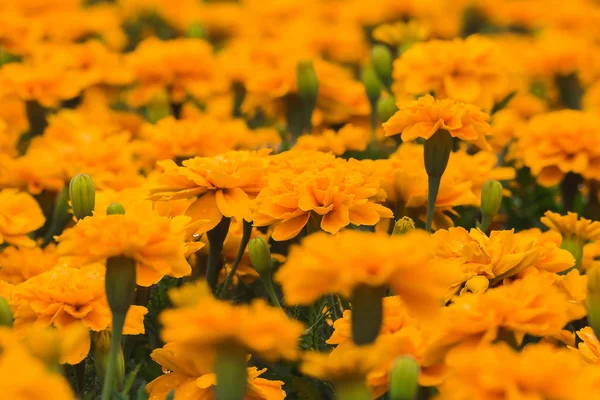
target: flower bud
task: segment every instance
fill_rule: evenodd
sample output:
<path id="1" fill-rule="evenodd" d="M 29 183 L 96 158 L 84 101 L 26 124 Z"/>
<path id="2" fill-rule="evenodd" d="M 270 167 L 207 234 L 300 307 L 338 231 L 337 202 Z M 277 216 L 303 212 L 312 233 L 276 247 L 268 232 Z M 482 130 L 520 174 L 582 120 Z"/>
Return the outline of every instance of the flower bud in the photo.
<path id="1" fill-rule="evenodd" d="M 130 258 L 123 256 L 115 256 L 107 259 L 106 266 L 106 272 L 105 287 L 108 304 L 113 314 L 119 314 L 124 318 L 128 310 L 135 299 L 136 277 L 136 261 Z"/>
<path id="2" fill-rule="evenodd" d="M 484 183 L 482 187 L 481 196 L 481 211 L 483 215 L 488 217 L 489 219 L 493 219 L 498 213 L 500 209 L 501 204 L 503 195 L 503 188 L 501 183 L 495 180 L 489 180 Z"/>
<path id="3" fill-rule="evenodd" d="M 0 297 L 0 326 L 6 326 L 11 327 L 13 324 L 13 317 L 11 308 L 8 302 L 2 297 Z"/>
<path id="4" fill-rule="evenodd" d="M 447 166 L 452 149 L 453 143 L 453 139 L 448 131 L 440 129 L 434 133 L 431 137 L 426 140 L 424 146 L 424 161 L 425 167 L 428 177 L 428 201 L 427 206 L 426 231 L 431 232 L 435 206 L 442 176 Z"/>
<path id="5" fill-rule="evenodd" d="M 319 88 L 318 79 L 312 63 L 311 61 L 303 61 L 298 63 L 297 68 L 297 80 L 298 94 L 305 104 L 316 104 L 316 100 Z"/>
<path id="6" fill-rule="evenodd" d="M 364 86 L 366 94 L 371 103 L 375 104 L 377 100 L 380 96 L 382 88 L 381 82 L 373 66 L 368 64 L 362 71 L 361 75 L 361 79 Z"/>
<path id="7" fill-rule="evenodd" d="M 418 379 L 420 372 L 420 367 L 416 360 L 410 356 L 400 356 L 394 362 L 390 373 L 389 382 L 389 396 L 390 400 L 414 400 L 416 397 L 418 386 Z"/>
<path id="8" fill-rule="evenodd" d="M 250 240 L 248 244 L 249 254 L 252 263 L 255 269 L 261 277 L 264 275 L 270 276 L 272 266 L 271 255 L 268 243 L 264 238 L 260 237 L 255 237 Z"/>
<path id="9" fill-rule="evenodd" d="M 122 204 L 117 202 L 114 202 L 109 204 L 106 210 L 107 215 L 121 214 L 125 214 L 125 210 Z"/>
<path id="10" fill-rule="evenodd" d="M 350 300 L 352 305 L 351 322 L 352 337 L 353 341 L 356 345 L 365 345 L 373 343 L 379 335 L 381 328 L 383 317 L 383 301 L 386 291 L 386 287 L 376 287 L 365 285 L 361 285 L 354 289 Z"/>
<path id="11" fill-rule="evenodd" d="M 389 87 L 392 82 L 392 56 L 391 52 L 387 46 L 383 45 L 375 45 L 372 50 L 372 61 L 375 71 L 383 84 Z"/>
<path id="12" fill-rule="evenodd" d="M 95 186 L 90 176 L 86 174 L 78 174 L 71 179 L 69 186 L 69 193 L 73 214 L 79 220 L 92 215 L 95 207 Z"/>
<path id="13" fill-rule="evenodd" d="M 594 332 L 597 337 L 600 337 L 600 266 L 592 266 L 587 272 L 587 295 L 588 321 Z"/>
<path id="14" fill-rule="evenodd" d="M 415 223 L 410 217 L 404 216 L 395 223 L 392 235 L 401 235 L 415 230 Z"/>
<path id="15" fill-rule="evenodd" d="M 395 98 L 391 96 L 383 97 L 378 100 L 377 105 L 377 112 L 379 121 L 387 121 L 395 114 L 398 109 L 395 103 Z"/>
<path id="16" fill-rule="evenodd" d="M 187 31 L 186 34 L 187 37 L 192 38 L 202 39 L 206 37 L 206 32 L 204 28 L 201 24 L 195 23 L 189 26 Z"/>
<path id="17" fill-rule="evenodd" d="M 111 332 L 108 330 L 102 330 L 94 334 L 94 361 L 96 373 L 102 382 L 103 381 L 107 370 L 110 353 L 111 343 Z M 125 367 L 123 351 L 121 346 L 118 346 L 117 360 L 114 375 L 115 382 L 121 382 L 124 377 Z"/>

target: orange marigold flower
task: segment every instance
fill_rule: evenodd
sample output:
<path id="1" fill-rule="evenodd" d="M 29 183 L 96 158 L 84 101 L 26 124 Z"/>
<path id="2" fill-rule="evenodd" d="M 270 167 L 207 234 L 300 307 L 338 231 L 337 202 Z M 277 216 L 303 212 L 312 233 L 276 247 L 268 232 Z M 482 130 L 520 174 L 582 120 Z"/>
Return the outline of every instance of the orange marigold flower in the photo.
<path id="1" fill-rule="evenodd" d="M 561 215 L 547 210 L 541 220 L 541 222 L 552 230 L 559 233 L 564 237 L 574 237 L 584 242 L 600 240 L 600 221 L 594 221 L 584 218 L 579 218 L 577 214 L 572 212 L 567 212 L 567 215 Z"/>
<path id="2" fill-rule="evenodd" d="M 504 343 L 457 350 L 448 356 L 447 361 L 449 373 L 444 383 L 438 388 L 440 392 L 438 399 L 443 400 L 509 398 L 517 400 L 551 398 L 573 400 L 590 397 L 590 393 L 596 393 L 600 378 L 600 371 L 595 367 L 586 365 L 579 356 L 566 349 L 560 349 L 547 344 L 528 345 L 523 352 L 516 352 Z M 591 395 L 591 399 L 598 396 Z"/>
<path id="3" fill-rule="evenodd" d="M 353 124 L 347 124 L 337 132 L 331 130 L 327 130 L 319 134 L 314 133 L 310 135 L 301 135 L 298 139 L 294 149 L 301 150 L 322 151 L 327 152 L 331 151 L 335 155 L 340 156 L 348 151 L 362 151 L 366 150 L 367 144 L 370 139 L 371 133 L 368 129 L 352 125 Z"/>
<path id="4" fill-rule="evenodd" d="M 362 165 L 317 152 L 290 151 L 274 156 L 267 186 L 261 191 L 257 198 L 258 206 L 254 219 L 255 226 L 274 225 L 272 238 L 278 241 L 292 239 L 308 224 L 311 217 L 315 218 L 315 223 L 326 232 L 335 233 L 350 224 L 359 225 L 375 225 L 383 218 L 393 218 L 392 211 L 377 203 L 383 194 L 380 189 L 378 180 L 365 174 Z"/>
<path id="5" fill-rule="evenodd" d="M 190 351 L 199 352 L 205 358 L 220 345 L 235 345 L 240 346 L 250 353 L 267 360 L 272 361 L 279 359 L 295 360 L 298 354 L 297 345 L 298 339 L 303 330 L 302 324 L 294 320 L 290 320 L 280 309 L 269 306 L 262 300 L 255 300 L 251 305 L 233 305 L 226 302 L 217 300 L 210 295 L 204 295 L 197 299 L 194 304 L 161 312 L 159 319 L 163 327 L 161 337 L 167 342 L 177 342 L 187 347 Z"/>
<path id="6" fill-rule="evenodd" d="M 34 231 L 43 226 L 45 222 L 45 218 L 40 207 L 34 198 L 30 194 L 12 189 L 5 189 L 0 191 L 0 243 L 7 243 L 24 247 L 35 247 L 35 242 L 26 235 Z"/>
<path id="7" fill-rule="evenodd" d="M 402 141 L 409 141 L 419 138 L 428 139 L 439 130 L 445 130 L 452 136 L 473 143 L 483 149 L 491 149 L 484 136 L 491 134 L 491 128 L 488 123 L 489 115 L 485 113 L 478 107 L 448 99 L 437 100 L 429 94 L 409 103 L 398 104 L 399 109 L 383 126 L 386 136 L 401 134 Z"/>
<path id="8" fill-rule="evenodd" d="M 153 351 L 150 357 L 162 367 L 164 374 L 150 382 L 146 387 L 150 400 L 164 400 L 171 391 L 175 390 L 175 400 L 188 400 L 204 398 L 211 398 L 216 384 L 216 376 L 213 371 L 212 359 L 205 357 L 199 357 L 194 353 L 190 353 L 189 348 L 176 342 L 173 342 Z M 247 384 L 245 400 L 281 400 L 285 399 L 285 393 L 281 388 L 284 382 L 273 380 L 268 380 L 260 377 L 267 369 L 259 370 L 255 367 L 249 367 L 247 371 Z"/>
<path id="9" fill-rule="evenodd" d="M 517 156 L 531 171 L 541 185 L 546 186 L 552 186 L 560 183 L 568 172 L 579 174 L 588 179 L 600 179 L 600 154 L 597 150 L 600 145 L 600 118 L 594 114 L 575 110 L 561 110 L 535 116 L 518 130 Z"/>
<path id="10" fill-rule="evenodd" d="M 18 284 L 53 268 L 58 264 L 58 256 L 56 252 L 56 245 L 50 244 L 44 248 L 36 247 L 6 247 L 0 254 L 0 279 L 12 284 Z"/>
<path id="11" fill-rule="evenodd" d="M 100 265 L 92 265 L 79 269 L 60 266 L 32 278 L 15 287 L 11 301 L 15 308 L 14 319 L 14 326 L 17 331 L 21 331 L 32 325 L 41 326 L 53 326 L 60 329 L 69 327 L 74 324 L 79 324 L 94 331 L 101 331 L 109 328 L 111 321 L 111 312 L 107 302 L 105 292 L 104 274 Z M 124 330 L 124 334 L 139 334 L 144 332 L 143 318 L 147 311 L 145 307 L 133 305 L 129 310 Z M 86 335 L 87 340 L 64 356 L 63 362 L 71 364 L 77 364 L 87 356 L 90 346 L 89 335 Z"/>
<path id="12" fill-rule="evenodd" d="M 406 305 L 411 315 L 418 317 L 431 317 L 439 310 L 452 279 L 456 278 L 454 269 L 441 262 L 432 262 L 435 251 L 435 242 L 425 231 L 416 231 L 399 236 L 390 236 L 352 230 L 345 230 L 336 235 L 331 235 L 321 232 L 310 235 L 304 239 L 300 245 L 292 248 L 286 262 L 275 275 L 275 279 L 281 284 L 286 301 L 290 304 L 310 304 L 328 293 L 337 293 L 349 299 L 357 286 L 365 285 L 371 287 L 390 287 L 395 295 L 399 296 Z"/>
<path id="13" fill-rule="evenodd" d="M 182 277 L 191 274 L 191 268 L 185 257 L 202 247 L 204 243 L 192 242 L 186 243 L 186 231 L 189 227 L 189 217 L 180 216 L 170 219 L 143 208 L 137 209 L 127 209 L 125 215 L 95 215 L 81 220 L 73 227 L 66 230 L 57 239 L 59 243 L 57 251 L 63 258 L 63 262 L 67 265 L 79 267 L 95 262 L 105 262 L 107 258 L 121 255 L 135 259 L 137 265 L 136 274 L 137 284 L 145 287 L 156 283 L 164 276 Z"/>
<path id="14" fill-rule="evenodd" d="M 434 40 L 415 44 L 395 60 L 393 73 L 394 81 L 393 89 L 397 98 L 401 98 L 403 94 L 420 95 L 432 92 L 440 99 L 448 98 L 476 105 L 490 111 L 495 101 L 499 100 L 507 94 L 507 70 L 499 47 L 493 41 L 480 36 L 474 35 L 464 39 L 455 39 L 451 41 Z"/>
<path id="15" fill-rule="evenodd" d="M 460 344 L 492 343 L 502 331 L 514 337 L 516 343 L 521 343 L 525 334 L 536 336 L 558 335 L 567 323 L 585 316 L 587 312 L 583 302 L 573 301 L 566 291 L 556 285 L 555 274 L 530 273 L 511 283 L 491 289 L 481 294 L 465 294 L 454 299 L 454 303 L 444 309 L 424 359 L 424 365 L 435 365 L 441 363 L 449 350 Z"/>

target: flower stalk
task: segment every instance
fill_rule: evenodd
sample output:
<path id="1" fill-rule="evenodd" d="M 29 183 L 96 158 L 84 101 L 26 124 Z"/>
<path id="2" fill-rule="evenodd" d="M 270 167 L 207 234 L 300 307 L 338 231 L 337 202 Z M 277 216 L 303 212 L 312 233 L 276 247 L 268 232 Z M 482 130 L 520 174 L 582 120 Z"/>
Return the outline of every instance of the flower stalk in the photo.
<path id="1" fill-rule="evenodd" d="M 372 399 L 372 394 L 364 379 L 355 379 L 341 382 L 340 382 L 335 385 L 336 391 L 336 399 L 341 400 L 368 400 Z"/>
<path id="2" fill-rule="evenodd" d="M 452 149 L 453 139 L 449 132 L 440 129 L 424 142 L 424 158 L 425 168 L 428 175 L 428 196 L 427 207 L 426 230 L 431 233 L 434 211 L 442 176 L 447 166 Z"/>
<path id="3" fill-rule="evenodd" d="M 215 292 L 217 287 L 219 274 L 220 274 L 223 264 L 222 257 L 223 245 L 228 232 L 230 224 L 230 218 L 227 217 L 223 217 L 217 226 L 208 232 L 207 233 L 209 244 L 209 251 L 207 265 L 206 279 L 213 292 Z"/>
<path id="4" fill-rule="evenodd" d="M 247 355 L 245 350 L 241 347 L 235 344 L 224 344 L 218 348 L 215 364 L 215 371 L 217 380 L 216 391 L 216 400 L 243 400 L 245 396 L 247 375 L 246 364 L 246 359 Z"/>
<path id="5" fill-rule="evenodd" d="M 219 298 L 225 295 L 229 289 L 229 287 L 243 257 L 246 249 L 250 240 L 252 232 L 252 223 L 243 219 L 242 236 L 239 248 L 233 263 L 231 269 L 224 282 L 219 293 Z"/>
<path id="6" fill-rule="evenodd" d="M 352 294 L 351 300 L 352 308 L 351 320 L 352 332 L 352 339 L 356 345 L 366 345 L 374 342 L 379 334 L 381 328 L 383 317 L 383 299 L 386 293 L 386 288 L 382 287 L 374 287 L 366 285 L 362 285 L 355 288 Z"/>

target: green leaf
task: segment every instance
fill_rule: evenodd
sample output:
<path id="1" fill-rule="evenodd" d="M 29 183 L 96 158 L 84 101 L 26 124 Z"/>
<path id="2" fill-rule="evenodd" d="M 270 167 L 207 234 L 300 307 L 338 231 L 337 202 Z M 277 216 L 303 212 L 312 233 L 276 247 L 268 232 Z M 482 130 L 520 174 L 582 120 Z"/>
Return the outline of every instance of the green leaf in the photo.
<path id="1" fill-rule="evenodd" d="M 148 395 L 145 388 L 145 384 L 142 384 L 138 389 L 136 393 L 136 400 L 148 400 Z"/>
<path id="2" fill-rule="evenodd" d="M 514 91 L 510 93 L 507 96 L 499 102 L 494 105 L 491 111 L 491 115 L 493 115 L 498 112 L 505 108 L 512 99 L 516 94 L 518 92 Z"/>
<path id="3" fill-rule="evenodd" d="M 175 389 L 171 390 L 167 396 L 166 396 L 165 400 L 173 400 L 175 396 L 175 390 L 173 390 Z"/>
<path id="4" fill-rule="evenodd" d="M 142 363 L 138 363 L 136 367 L 133 371 L 129 373 L 124 383 L 124 387 L 122 391 L 120 392 L 124 395 L 127 395 L 131 389 L 140 370 L 142 365 Z"/>

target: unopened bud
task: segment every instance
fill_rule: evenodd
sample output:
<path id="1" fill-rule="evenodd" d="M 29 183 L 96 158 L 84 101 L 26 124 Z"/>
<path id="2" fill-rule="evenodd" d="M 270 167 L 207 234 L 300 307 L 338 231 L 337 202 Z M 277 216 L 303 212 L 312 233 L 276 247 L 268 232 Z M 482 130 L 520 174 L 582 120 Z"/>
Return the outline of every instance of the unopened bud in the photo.
<path id="1" fill-rule="evenodd" d="M 112 313 L 122 315 L 124 318 L 128 310 L 135 299 L 136 277 L 136 261 L 131 258 L 123 256 L 115 256 L 107 259 L 106 266 L 106 272 L 105 287 L 107 300 Z"/>
<path id="2" fill-rule="evenodd" d="M 13 317 L 11 308 L 8 302 L 2 297 L 0 297 L 0 326 L 6 326 L 11 327 L 13 324 Z"/>
<path id="3" fill-rule="evenodd" d="M 420 368 L 418 363 L 413 357 L 407 356 L 401 356 L 394 361 L 390 374 L 389 383 L 389 394 L 390 400 L 414 400 L 416 397 L 418 386 L 418 379 L 420 372 Z"/>
<path id="4" fill-rule="evenodd" d="M 297 80 L 298 94 L 305 104 L 316 104 L 316 100 L 319 88 L 318 79 L 312 63 L 311 61 L 303 61 L 298 63 L 297 68 Z"/>
<path id="5" fill-rule="evenodd" d="M 372 50 L 372 61 L 375 71 L 385 86 L 390 86 L 392 82 L 392 56 L 391 52 L 387 46 L 383 45 L 375 45 Z"/>
<path id="6" fill-rule="evenodd" d="M 503 195 L 503 188 L 501 183 L 495 180 L 489 180 L 484 183 L 482 187 L 481 194 L 481 213 L 491 219 L 495 217 L 498 213 L 500 209 L 501 204 Z"/>
<path id="7" fill-rule="evenodd" d="M 261 277 L 265 275 L 270 276 L 272 264 L 270 251 L 269 246 L 267 242 L 264 238 L 260 237 L 255 237 L 250 240 L 248 244 L 249 255 L 252 263 L 255 269 Z"/>
<path id="8" fill-rule="evenodd" d="M 393 235 L 401 235 L 415 230 L 415 224 L 413 220 L 409 217 L 405 216 L 400 219 L 395 223 L 393 231 Z"/>
<path id="9" fill-rule="evenodd" d="M 187 31 L 186 36 L 190 38 L 194 38 L 201 39 L 206 37 L 206 32 L 204 28 L 201 24 L 195 23 L 189 26 Z"/>
<path id="10" fill-rule="evenodd" d="M 69 186 L 69 193 L 73 214 L 79 220 L 92 215 L 95 207 L 95 186 L 90 176 L 86 174 L 78 174 L 71 179 Z"/>
<path id="11" fill-rule="evenodd" d="M 378 100 L 377 105 L 377 112 L 379 121 L 387 121 L 395 114 L 398 109 L 395 103 L 395 98 L 391 96 L 383 97 Z"/>
<path id="12" fill-rule="evenodd" d="M 600 337 L 600 266 L 594 266 L 587 270 L 587 295 L 588 321 L 594 332 L 597 337 Z"/>
<path id="13" fill-rule="evenodd" d="M 122 204 L 117 202 L 114 202 L 109 204 L 106 210 L 107 215 L 121 214 L 125 214 L 125 210 Z"/>
<path id="14" fill-rule="evenodd" d="M 112 336 L 110 330 L 103 330 L 94 334 L 94 361 L 96 373 L 102 383 L 103 382 L 108 367 L 108 363 L 110 355 L 111 341 Z M 123 351 L 121 346 L 118 346 L 118 350 L 116 362 L 116 367 L 114 370 L 114 382 L 121 382 L 124 377 L 125 367 Z"/>
<path id="15" fill-rule="evenodd" d="M 382 88 L 381 82 L 373 66 L 370 64 L 365 66 L 361 74 L 361 79 L 364 86 L 366 94 L 371 103 L 375 104 L 377 100 L 380 96 Z"/>

